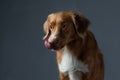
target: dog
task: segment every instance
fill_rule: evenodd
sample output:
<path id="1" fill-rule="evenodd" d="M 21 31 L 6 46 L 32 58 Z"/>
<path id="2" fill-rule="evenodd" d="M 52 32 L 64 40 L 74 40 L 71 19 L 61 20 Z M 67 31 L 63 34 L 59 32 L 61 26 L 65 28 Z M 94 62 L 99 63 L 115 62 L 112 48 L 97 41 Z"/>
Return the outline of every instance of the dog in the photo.
<path id="1" fill-rule="evenodd" d="M 49 15 L 48 15 L 47 19 L 44 24 L 44 31 L 46 35 L 43 37 L 45 46 L 46 47 L 51 50 L 56 52 L 56 56 L 60 75 L 60 80 L 104 80 L 104 67 L 103 56 L 100 51 L 97 44 L 96 40 L 93 34 L 88 28 L 89 24 L 90 26 L 90 21 L 84 16 L 80 13 L 72 11 L 59 11 L 61 12 L 56 12 Z"/>

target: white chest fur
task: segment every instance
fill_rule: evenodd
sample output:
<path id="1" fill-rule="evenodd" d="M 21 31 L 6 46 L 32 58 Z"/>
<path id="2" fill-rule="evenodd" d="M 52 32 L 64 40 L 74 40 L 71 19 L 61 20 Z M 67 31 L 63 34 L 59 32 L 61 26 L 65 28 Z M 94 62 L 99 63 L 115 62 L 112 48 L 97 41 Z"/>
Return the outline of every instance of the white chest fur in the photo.
<path id="1" fill-rule="evenodd" d="M 64 51 L 62 56 L 62 60 L 60 64 L 59 63 L 59 68 L 60 72 L 64 73 L 64 74 L 69 76 L 70 80 L 78 80 L 80 79 L 76 76 L 78 75 L 75 75 L 75 72 L 81 72 L 85 73 L 89 71 L 88 70 L 87 65 L 86 65 L 80 61 L 79 61 L 73 56 L 72 55 L 68 49 L 67 48 L 66 46 L 64 49 Z M 79 75 L 79 77 L 80 77 L 80 76 Z M 76 79 L 74 79 L 74 78 L 75 78 Z"/>

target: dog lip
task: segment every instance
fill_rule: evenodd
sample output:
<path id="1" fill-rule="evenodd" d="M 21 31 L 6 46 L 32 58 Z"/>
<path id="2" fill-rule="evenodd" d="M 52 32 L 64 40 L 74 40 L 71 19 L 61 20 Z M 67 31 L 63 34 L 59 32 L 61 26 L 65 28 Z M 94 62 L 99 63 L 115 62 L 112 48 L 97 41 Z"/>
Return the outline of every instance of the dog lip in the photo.
<path id="1" fill-rule="evenodd" d="M 60 49 L 61 48 L 59 48 L 55 45 L 53 45 L 48 42 L 48 40 L 45 40 L 44 43 L 45 47 L 53 51 L 56 51 Z"/>

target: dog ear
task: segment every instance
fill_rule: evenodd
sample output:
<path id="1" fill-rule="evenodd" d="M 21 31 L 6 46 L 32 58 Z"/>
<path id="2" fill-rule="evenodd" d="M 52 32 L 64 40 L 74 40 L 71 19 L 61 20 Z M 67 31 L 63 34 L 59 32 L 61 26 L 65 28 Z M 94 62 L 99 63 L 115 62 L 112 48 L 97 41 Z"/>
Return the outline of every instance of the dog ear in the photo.
<path id="1" fill-rule="evenodd" d="M 50 33 L 49 28 L 48 21 L 46 20 L 43 26 L 44 28 L 44 32 L 47 34 L 43 37 L 43 41 L 44 40 L 48 37 Z"/>
<path id="2" fill-rule="evenodd" d="M 50 28 L 49 30 L 50 23 L 49 25 L 50 17 L 55 14 L 52 14 L 54 13 L 50 14 L 49 14 L 46 21 L 45 20 L 43 27 L 44 25 L 44 31 L 46 34 L 43 38 L 44 41 L 47 37 L 48 39 L 48 37 L 50 34 Z"/>
<path id="3" fill-rule="evenodd" d="M 90 21 L 81 14 L 77 13 L 74 13 L 72 16 L 72 18 L 74 25 L 76 31 L 79 36 L 82 36 L 80 35 L 84 34 L 88 27 L 90 23 Z"/>

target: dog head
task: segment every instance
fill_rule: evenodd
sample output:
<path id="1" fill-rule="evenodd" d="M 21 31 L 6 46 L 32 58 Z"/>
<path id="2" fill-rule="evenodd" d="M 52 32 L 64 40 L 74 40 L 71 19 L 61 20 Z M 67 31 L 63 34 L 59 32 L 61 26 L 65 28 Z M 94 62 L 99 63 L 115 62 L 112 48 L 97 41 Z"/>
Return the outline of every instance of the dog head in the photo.
<path id="1" fill-rule="evenodd" d="M 90 23 L 88 19 L 87 19 L 82 15 L 78 13 L 70 11 L 61 11 L 63 12 L 58 12 L 50 14 L 44 24 L 44 30 L 46 34 L 44 38 L 42 38 L 46 41 L 44 43 L 47 48 L 50 49 L 54 50 L 58 50 L 62 48 L 76 37 L 84 38 L 84 35 L 88 27 L 89 23 Z"/>

